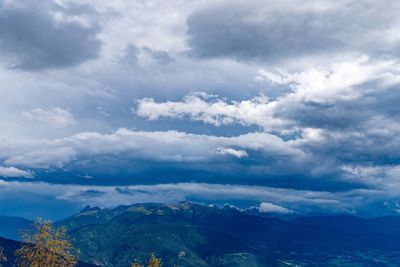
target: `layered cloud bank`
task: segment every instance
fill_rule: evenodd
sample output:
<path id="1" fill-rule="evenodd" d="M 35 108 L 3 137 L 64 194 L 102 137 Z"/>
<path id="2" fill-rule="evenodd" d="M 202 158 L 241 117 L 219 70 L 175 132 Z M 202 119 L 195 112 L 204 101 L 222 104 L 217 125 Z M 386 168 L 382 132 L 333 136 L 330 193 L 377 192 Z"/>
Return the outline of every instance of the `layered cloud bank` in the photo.
<path id="1" fill-rule="evenodd" d="M 0 191 L 22 208 L 28 204 L 19 197 L 23 193 L 30 199 L 40 196 L 37 204 L 45 211 L 50 199 L 70 208 L 85 204 L 102 205 L 144 201 L 197 200 L 212 204 L 230 202 L 242 207 L 258 206 L 260 211 L 313 213 L 342 212 L 371 216 L 397 213 L 399 209 L 400 169 L 400 68 L 398 51 L 400 46 L 399 16 L 400 4 L 395 0 L 375 1 L 289 1 L 115 1 L 101 2 L 68 0 L 35 2 L 28 0 L 18 2 L 0 1 L 0 81 L 2 85 L 0 103 Z M 9 203 L 2 211 L 10 213 L 13 209 Z"/>
<path id="2" fill-rule="evenodd" d="M 31 172 L 18 169 L 19 168 L 11 167 L 6 167 L 0 166 L 0 177 L 7 178 L 16 178 L 20 177 L 25 178 L 33 178 L 33 174 Z"/>
<path id="3" fill-rule="evenodd" d="M 398 192 L 381 192 L 374 190 L 353 190 L 335 193 L 320 191 L 297 190 L 256 186 L 195 183 L 176 183 L 149 185 L 123 186 L 61 185 L 57 184 L 30 182 L 13 182 L 0 180 L 0 199 L 7 202 L 11 197 L 15 202 L 11 205 L 3 205 L 0 210 L 3 213 L 34 218 L 40 213 L 52 218 L 61 218 L 75 212 L 84 206 L 89 205 L 101 207 L 113 207 L 119 205 L 128 205 L 134 203 L 151 202 L 160 203 L 175 203 L 186 200 L 199 202 L 205 204 L 211 204 L 224 205 L 228 203 L 243 209 L 252 206 L 257 206 L 258 211 L 263 213 L 286 214 L 306 214 L 304 215 L 339 213 L 359 215 L 369 217 L 372 209 L 374 216 L 384 215 L 390 212 L 396 214 L 400 207 L 395 201 L 399 196 Z M 31 207 L 22 204 L 28 200 L 36 207 L 33 211 Z M 13 209 L 14 205 L 21 206 L 17 209 Z M 58 207 L 64 207 L 60 211 Z"/>

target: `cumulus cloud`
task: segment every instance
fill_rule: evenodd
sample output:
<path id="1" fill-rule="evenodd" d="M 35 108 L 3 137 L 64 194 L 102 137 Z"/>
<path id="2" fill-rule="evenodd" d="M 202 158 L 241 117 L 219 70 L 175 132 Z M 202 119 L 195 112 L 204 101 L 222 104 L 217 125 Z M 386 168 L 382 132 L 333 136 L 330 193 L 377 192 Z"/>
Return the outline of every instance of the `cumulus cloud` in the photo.
<path id="1" fill-rule="evenodd" d="M 187 18 L 187 26 L 188 42 L 191 54 L 202 58 L 229 57 L 238 59 L 275 60 L 288 59 L 292 57 L 297 57 L 327 53 L 366 53 L 381 56 L 387 54 L 397 56 L 400 39 L 396 31 L 400 23 L 396 12 L 400 7 L 398 2 L 394 0 L 387 0 L 378 2 L 370 0 L 358 4 L 348 0 L 332 1 L 285 1 L 276 2 L 254 1 L 241 2 L 237 1 L 221 1 L 196 10 Z"/>
<path id="2" fill-rule="evenodd" d="M 2 26 L 0 29 L 0 59 L 10 68 L 14 68 L 26 70 L 38 70 L 48 68 L 60 68 L 75 65 L 97 57 L 99 52 L 101 43 L 96 36 L 100 29 L 98 23 L 91 18 L 95 13 L 94 9 L 89 6 L 71 3 L 67 3 L 61 4 L 57 2 L 49 1 L 36 1 L 26 0 L 17 2 L 1 0 L 0 3 L 0 23 Z"/>
<path id="3" fill-rule="evenodd" d="M 31 172 L 19 169 L 11 166 L 12 167 L 8 167 L 0 166 L 0 177 L 11 178 L 33 178 L 33 174 Z"/>
<path id="4" fill-rule="evenodd" d="M 249 100 L 227 102 L 223 99 L 217 98 L 210 98 L 200 94 L 191 94 L 184 97 L 183 101 L 167 101 L 162 103 L 158 103 L 152 98 L 145 98 L 138 100 L 137 110 L 135 111 L 138 116 L 152 120 L 156 120 L 163 117 L 178 118 L 188 118 L 192 120 L 199 121 L 217 126 L 226 125 L 237 123 L 244 125 L 258 125 L 266 128 L 270 127 L 275 128 L 280 128 L 289 123 L 287 121 L 278 119 L 273 117 L 274 104 L 270 102 L 265 96 L 259 96 Z"/>
<path id="5" fill-rule="evenodd" d="M 399 75 L 397 62 L 391 60 L 374 62 L 365 56 L 351 61 L 347 61 L 334 63 L 326 67 L 314 67 L 301 72 L 290 73 L 280 70 L 272 72 L 260 69 L 255 79 L 259 81 L 266 81 L 273 84 L 277 84 L 287 86 L 292 89 L 292 94 L 287 95 L 289 100 L 300 102 L 312 102 L 322 104 L 336 103 L 339 101 L 349 101 L 360 98 L 373 90 L 382 90 L 384 87 L 398 82 Z M 383 83 L 377 88 L 367 88 L 364 83 L 377 82 Z"/>
<path id="6" fill-rule="evenodd" d="M 56 107 L 52 108 L 46 108 L 48 109 L 37 108 L 30 111 L 23 111 L 22 116 L 31 121 L 35 122 L 39 122 L 51 125 L 52 126 L 61 128 L 64 127 L 68 126 L 75 123 L 75 120 L 71 112 L 68 111 L 59 107 Z"/>
<path id="7" fill-rule="evenodd" d="M 290 213 L 290 210 L 284 207 L 270 203 L 262 202 L 258 208 L 259 212 L 266 213 L 278 213 L 285 214 Z"/>
<path id="8" fill-rule="evenodd" d="M 245 150 L 252 150 L 268 156 L 270 159 L 291 158 L 294 165 L 300 164 L 306 157 L 302 152 L 291 147 L 278 137 L 265 133 L 253 133 L 232 137 L 222 137 L 191 134 L 174 131 L 148 132 L 120 129 L 110 134 L 102 134 L 94 132 L 87 132 L 74 135 L 67 138 L 48 140 L 21 140 L 16 144 L 1 144 L 2 150 L 0 155 L 7 164 L 37 168 L 60 168 L 79 159 L 87 159 L 95 157 L 119 155 L 127 159 L 142 159 L 169 162 L 208 162 L 215 157 L 215 151 L 240 157 L 245 156 Z M 234 145 L 236 150 L 223 149 Z"/>
<path id="9" fill-rule="evenodd" d="M 248 155 L 248 153 L 244 150 L 238 150 L 231 148 L 218 147 L 216 151 L 216 153 L 223 155 L 230 155 L 238 158 L 247 157 Z"/>
<path id="10" fill-rule="evenodd" d="M 334 63 L 326 67 L 313 68 L 300 72 L 289 73 L 284 71 L 273 72 L 260 69 L 256 76 L 256 80 L 272 84 L 277 84 L 288 87 L 288 92 L 274 99 L 270 99 L 264 95 L 258 96 L 248 100 L 236 101 L 228 101 L 223 98 L 196 93 L 187 95 L 180 101 L 173 101 L 157 102 L 152 98 L 139 99 L 135 112 L 138 116 L 151 120 L 157 120 L 161 118 L 189 119 L 217 126 L 235 124 L 241 124 L 245 126 L 258 125 L 267 131 L 295 129 L 304 125 L 303 119 L 311 120 L 316 116 L 345 116 L 351 120 L 355 116 L 346 116 L 345 112 L 339 114 L 340 109 L 350 109 L 350 104 L 359 102 L 374 94 L 384 95 L 393 86 L 400 82 L 400 66 L 394 61 L 389 60 L 374 62 L 365 57 L 361 57 L 356 60 Z M 370 101 L 378 101 L 380 96 L 376 96 L 366 104 L 372 105 L 378 104 Z M 331 112 L 323 113 L 332 106 L 336 109 Z M 331 119 L 332 125 L 340 122 L 338 117 L 336 121 Z M 317 114 L 316 110 L 323 112 Z"/>
<path id="11" fill-rule="evenodd" d="M 344 175 L 348 180 L 361 181 L 375 188 L 378 188 L 382 190 L 391 190 L 399 187 L 398 181 L 400 178 L 400 164 L 371 165 L 373 164 L 358 164 L 349 164 L 343 166 Z"/>

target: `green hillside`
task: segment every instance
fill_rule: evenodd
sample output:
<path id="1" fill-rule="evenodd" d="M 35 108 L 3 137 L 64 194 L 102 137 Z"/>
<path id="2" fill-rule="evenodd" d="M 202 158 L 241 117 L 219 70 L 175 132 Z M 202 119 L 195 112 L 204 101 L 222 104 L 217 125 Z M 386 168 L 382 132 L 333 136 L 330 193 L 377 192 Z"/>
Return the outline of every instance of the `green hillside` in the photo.
<path id="1" fill-rule="evenodd" d="M 285 221 L 275 218 L 267 218 L 247 214 L 236 209 L 227 207 L 221 208 L 203 206 L 187 202 L 174 205 L 154 204 L 138 204 L 109 209 L 86 208 L 80 213 L 57 223 L 67 226 L 76 246 L 80 251 L 80 260 L 101 266 L 128 266 L 132 262 L 145 263 L 152 252 L 163 260 L 163 267 L 174 266 L 294 266 L 360 266 L 396 266 L 400 259 L 400 219 L 396 217 L 370 220 L 353 217 L 310 217 L 310 220 L 297 220 Z"/>
<path id="2" fill-rule="evenodd" d="M 199 222 L 210 216 L 226 216 L 224 211 L 187 203 L 182 203 L 178 205 L 163 205 L 155 204 L 135 205 L 110 211 L 101 210 L 95 211 L 84 210 L 81 214 L 74 216 L 79 222 L 79 227 L 74 228 L 75 222 L 70 218 L 59 223 L 70 227 L 70 233 L 76 241 L 76 246 L 80 251 L 81 260 L 103 266 L 126 266 L 128 262 L 145 262 L 153 251 L 163 260 L 164 266 L 210 266 L 210 264 L 217 266 L 263 266 L 260 259 L 254 255 L 248 254 L 227 254 L 231 252 L 240 252 L 240 241 L 229 244 L 232 240 L 208 231 L 207 227 L 203 227 Z M 104 223 L 103 218 L 109 214 L 117 215 Z M 97 219 L 99 223 L 92 223 Z"/>

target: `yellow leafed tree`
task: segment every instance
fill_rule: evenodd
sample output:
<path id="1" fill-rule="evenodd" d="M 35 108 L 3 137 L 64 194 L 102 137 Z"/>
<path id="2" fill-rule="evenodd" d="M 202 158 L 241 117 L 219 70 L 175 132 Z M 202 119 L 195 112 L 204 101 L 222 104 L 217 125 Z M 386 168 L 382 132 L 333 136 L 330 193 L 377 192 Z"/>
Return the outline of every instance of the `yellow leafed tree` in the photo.
<path id="1" fill-rule="evenodd" d="M 161 265 L 161 260 L 157 258 L 156 258 L 154 254 L 152 254 L 150 259 L 148 263 L 148 267 L 160 267 Z"/>
<path id="2" fill-rule="evenodd" d="M 22 237 L 24 244 L 21 248 L 16 251 L 16 255 L 18 256 L 18 266 L 23 267 L 71 267 L 76 265 L 77 261 L 74 250 L 71 243 L 66 238 L 66 229 L 63 227 L 57 228 L 53 228 L 52 224 L 48 220 L 42 221 L 41 219 L 37 219 L 34 224 L 35 229 L 34 233 L 24 233 Z"/>
<path id="3" fill-rule="evenodd" d="M 153 253 L 150 258 L 148 263 L 148 267 L 161 267 L 161 260 L 157 258 Z M 134 263 L 130 266 L 133 267 L 143 267 L 143 265 L 141 265 L 138 263 Z"/>

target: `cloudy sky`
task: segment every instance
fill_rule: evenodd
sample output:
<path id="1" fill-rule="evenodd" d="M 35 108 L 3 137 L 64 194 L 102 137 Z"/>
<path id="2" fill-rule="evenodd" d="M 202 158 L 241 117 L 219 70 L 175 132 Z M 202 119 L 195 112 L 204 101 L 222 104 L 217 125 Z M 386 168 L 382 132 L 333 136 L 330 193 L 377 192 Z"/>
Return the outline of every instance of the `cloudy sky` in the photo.
<path id="1" fill-rule="evenodd" d="M 257 205 L 261 212 L 313 214 L 345 213 L 363 216 L 395 215 L 400 211 L 400 23 L 400 2 L 396 0 L 337 1 L 265 0 L 238 1 L 192 0 L 118 0 L 110 1 L 94 0 L 22 1 L 0 0 L 0 214 L 60 218 L 78 210 L 87 204 L 105 207 L 138 202 L 173 202 L 189 200 L 207 204 L 229 203 L 244 208 Z"/>

